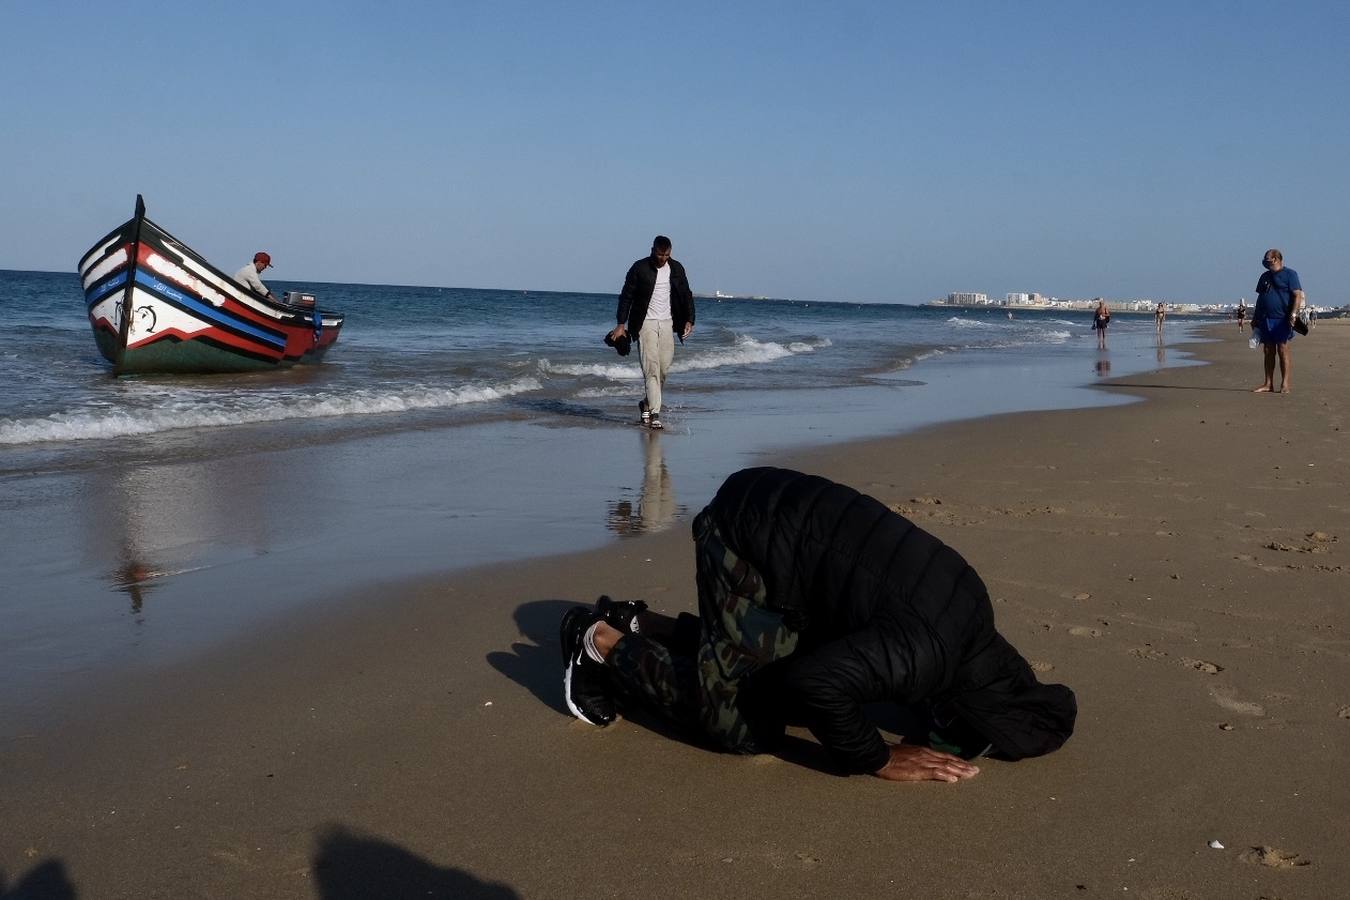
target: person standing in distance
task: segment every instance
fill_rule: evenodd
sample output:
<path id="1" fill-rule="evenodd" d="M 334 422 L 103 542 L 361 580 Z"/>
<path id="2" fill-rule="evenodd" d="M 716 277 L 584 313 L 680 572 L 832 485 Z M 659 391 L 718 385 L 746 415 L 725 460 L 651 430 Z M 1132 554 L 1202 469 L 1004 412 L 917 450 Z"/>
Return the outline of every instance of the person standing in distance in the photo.
<path id="1" fill-rule="evenodd" d="M 642 424 L 654 429 L 662 428 L 663 389 L 674 356 L 674 337 L 678 335 L 682 343 L 692 333 L 695 317 L 694 299 L 684 268 L 679 262 L 671 257 L 672 243 L 668 237 L 659 235 L 654 238 L 650 255 L 633 263 L 626 275 L 617 308 L 617 325 L 609 335 L 613 341 L 625 335 L 637 339 L 645 387 L 645 398 L 638 404 Z"/>
<path id="2" fill-rule="evenodd" d="M 1098 349 L 1106 349 L 1106 330 L 1109 325 L 1111 314 L 1104 300 L 1099 300 L 1094 313 L 1092 329 L 1096 332 Z"/>
<path id="3" fill-rule="evenodd" d="M 1253 328 L 1259 337 L 1263 350 L 1264 382 L 1253 390 L 1257 393 L 1272 392 L 1275 363 L 1278 355 L 1281 374 L 1280 393 L 1289 393 L 1291 389 L 1291 353 L 1289 344 L 1294 335 L 1294 324 L 1304 299 L 1304 295 L 1297 272 L 1284 266 L 1281 251 L 1273 248 L 1265 252 L 1262 264 L 1267 271 L 1260 276 L 1256 289 L 1257 299 L 1253 315 Z"/>

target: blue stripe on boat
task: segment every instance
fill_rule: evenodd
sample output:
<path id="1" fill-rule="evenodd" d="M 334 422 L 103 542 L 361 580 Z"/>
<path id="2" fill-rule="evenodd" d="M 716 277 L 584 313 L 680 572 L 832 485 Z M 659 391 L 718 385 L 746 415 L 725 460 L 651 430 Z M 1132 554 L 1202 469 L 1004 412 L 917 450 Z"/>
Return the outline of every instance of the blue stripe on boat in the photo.
<path id="1" fill-rule="evenodd" d="M 201 318 L 229 329 L 245 333 L 283 350 L 286 344 L 286 339 L 269 333 L 240 319 L 221 312 L 211 305 L 168 285 L 142 270 L 138 268 L 135 275 L 137 283 L 170 300 Z"/>
<path id="2" fill-rule="evenodd" d="M 92 307 L 104 299 L 116 289 L 125 284 L 128 272 L 122 271 L 110 279 L 94 286 L 86 293 L 87 307 Z"/>

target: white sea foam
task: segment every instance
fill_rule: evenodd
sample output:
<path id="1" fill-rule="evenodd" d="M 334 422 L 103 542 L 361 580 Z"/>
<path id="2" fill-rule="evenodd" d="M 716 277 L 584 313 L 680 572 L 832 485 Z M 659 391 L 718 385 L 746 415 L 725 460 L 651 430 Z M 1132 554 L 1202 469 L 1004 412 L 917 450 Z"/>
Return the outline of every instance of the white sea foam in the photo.
<path id="1" fill-rule="evenodd" d="M 749 336 L 737 335 L 732 346 L 678 352 L 671 369 L 675 373 L 763 363 L 814 351 L 831 345 L 830 339 L 815 339 L 784 344 L 770 341 L 760 341 Z M 577 377 L 595 377 L 615 381 L 631 382 L 642 380 L 642 373 L 635 355 L 633 363 L 556 364 L 545 358 L 538 360 L 538 370 L 545 375 L 561 375 Z"/>
<path id="2" fill-rule="evenodd" d="M 1051 331 L 1037 330 L 1015 335 L 991 342 L 985 346 L 994 349 L 1013 349 L 1039 346 L 1046 344 L 1056 345 L 1066 343 L 1072 336 L 1070 332 L 1057 330 Z"/>
<path id="3" fill-rule="evenodd" d="M 895 372 L 906 371 L 914 365 L 925 360 L 943 355 L 948 352 L 946 349 L 938 347 L 932 347 L 914 354 L 915 355 L 905 357 L 896 361 L 888 371 Z"/>
<path id="4" fill-rule="evenodd" d="M 642 373 L 635 354 L 632 362 L 600 364 L 555 364 L 545 357 L 537 361 L 538 370 L 545 375 L 561 375 L 577 377 L 597 377 L 615 381 L 641 381 Z"/>
<path id="5" fill-rule="evenodd" d="M 258 397 L 244 394 L 230 398 L 203 397 L 199 392 L 188 392 L 146 409 L 112 408 L 79 409 L 31 419 L 0 419 L 0 445 L 105 439 L 158 433 L 177 429 L 218 427 L 330 417 L 344 417 L 451 408 L 468 404 L 492 401 L 541 388 L 539 380 L 527 376 L 501 385 L 486 384 L 444 388 L 409 385 L 396 391 L 360 390 L 350 392 Z"/>
<path id="6" fill-rule="evenodd" d="M 578 399 L 609 399 L 617 397 L 631 397 L 634 391 L 631 387 L 623 385 L 611 385 L 613 386 L 591 387 L 580 389 L 573 395 Z"/>
<path id="7" fill-rule="evenodd" d="M 817 349 L 830 346 L 832 341 L 825 339 L 815 339 L 804 342 L 792 342 L 786 345 L 771 341 L 762 342 L 748 336 L 737 335 L 733 346 L 714 348 L 695 354 L 691 353 L 677 360 L 672 366 L 672 371 L 692 371 L 769 362 L 800 354 L 813 352 Z"/>

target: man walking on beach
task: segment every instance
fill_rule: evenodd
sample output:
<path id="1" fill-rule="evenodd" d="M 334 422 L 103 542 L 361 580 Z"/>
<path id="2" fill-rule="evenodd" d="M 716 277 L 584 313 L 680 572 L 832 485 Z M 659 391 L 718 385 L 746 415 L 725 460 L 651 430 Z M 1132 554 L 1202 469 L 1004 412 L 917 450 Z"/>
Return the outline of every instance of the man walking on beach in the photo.
<path id="1" fill-rule="evenodd" d="M 823 478 L 783 469 L 753 467 L 731 475 L 693 523 L 699 615 L 660 616 L 638 601 L 615 602 L 603 596 L 594 609 L 578 605 L 562 620 L 561 641 L 565 663 L 564 690 L 569 709 L 582 720 L 603 726 L 616 719 L 616 702 L 641 704 L 726 751 L 762 753 L 781 741 L 787 724 L 805 724 L 843 770 L 899 781 L 958 781 L 978 774 L 971 760 L 986 754 L 1017 760 L 1054 751 L 1071 735 L 1076 715 L 1075 694 L 1062 684 L 1039 684 L 1026 660 L 994 629 L 992 608 L 983 582 L 959 554 L 876 500 Z M 863 704 L 886 700 L 906 707 L 914 731 L 900 744 L 888 745 L 867 717 Z"/>
<path id="2" fill-rule="evenodd" d="M 1256 289 L 1257 298 L 1253 316 L 1253 327 L 1263 348 L 1264 382 L 1253 390 L 1257 393 L 1273 392 L 1275 363 L 1278 355 L 1281 374 L 1280 393 L 1289 393 L 1291 389 L 1291 352 L 1289 344 L 1294 335 L 1294 325 L 1305 297 L 1297 273 L 1283 264 L 1282 251 L 1273 248 L 1265 252 L 1263 265 L 1267 271 L 1260 276 Z"/>
<path id="3" fill-rule="evenodd" d="M 671 257 L 672 243 L 668 237 L 659 234 L 653 241 L 650 255 L 633 263 L 627 273 L 619 298 L 617 313 L 618 324 L 609 334 L 610 341 L 626 336 L 637 339 L 646 394 L 638 406 L 642 423 L 653 429 L 662 429 L 663 388 L 673 360 L 675 334 L 683 342 L 693 330 L 695 313 L 693 296 L 683 266 Z"/>

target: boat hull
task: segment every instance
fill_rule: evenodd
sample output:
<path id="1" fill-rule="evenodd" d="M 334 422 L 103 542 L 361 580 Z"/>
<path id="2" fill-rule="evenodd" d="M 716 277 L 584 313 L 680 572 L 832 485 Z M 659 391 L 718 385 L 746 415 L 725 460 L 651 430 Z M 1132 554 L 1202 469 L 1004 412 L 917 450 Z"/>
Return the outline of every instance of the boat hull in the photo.
<path id="1" fill-rule="evenodd" d="M 114 374 L 251 372 L 282 368 L 319 361 L 338 338 L 344 319 L 341 314 L 280 304 L 252 293 L 147 218 L 138 203 L 138 215 L 104 237 L 80 260 L 79 268 L 88 317 L 98 349 L 113 366 Z"/>

